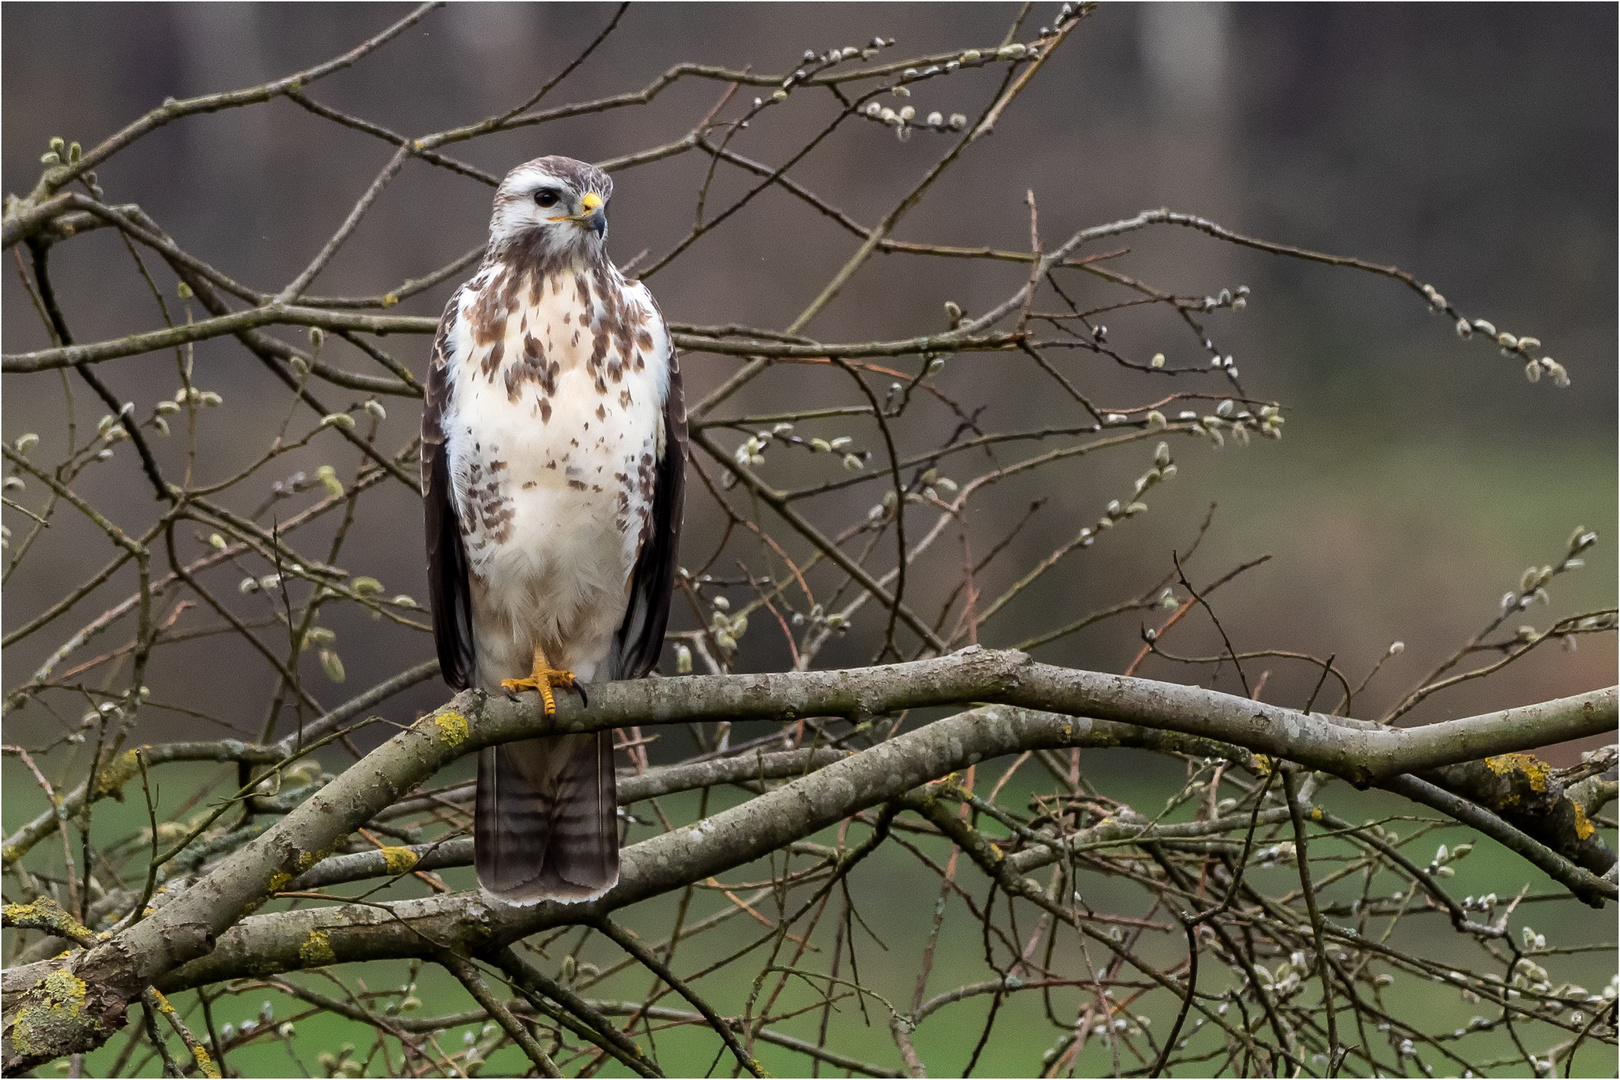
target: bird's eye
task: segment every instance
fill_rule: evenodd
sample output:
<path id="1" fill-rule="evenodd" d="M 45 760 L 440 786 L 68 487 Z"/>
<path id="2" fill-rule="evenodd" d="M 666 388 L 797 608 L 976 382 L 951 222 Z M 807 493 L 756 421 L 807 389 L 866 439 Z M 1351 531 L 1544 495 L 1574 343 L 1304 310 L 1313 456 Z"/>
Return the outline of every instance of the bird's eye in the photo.
<path id="1" fill-rule="evenodd" d="M 537 205 L 543 208 L 550 208 L 555 206 L 558 202 L 560 198 L 560 194 L 554 189 L 541 189 L 535 193 L 534 198 Z"/>

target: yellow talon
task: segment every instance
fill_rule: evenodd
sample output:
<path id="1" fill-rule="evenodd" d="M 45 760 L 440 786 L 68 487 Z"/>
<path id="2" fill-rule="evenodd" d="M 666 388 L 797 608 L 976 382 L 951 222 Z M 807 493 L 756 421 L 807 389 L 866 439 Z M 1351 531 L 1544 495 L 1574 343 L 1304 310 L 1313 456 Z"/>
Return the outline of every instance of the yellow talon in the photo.
<path id="1" fill-rule="evenodd" d="M 573 686 L 576 678 L 572 672 L 552 668 L 541 649 L 536 648 L 534 652 L 531 675 L 525 678 L 501 680 L 501 685 L 509 691 L 537 690 L 542 698 L 545 714 L 550 716 L 555 714 L 556 708 L 553 686 Z"/>

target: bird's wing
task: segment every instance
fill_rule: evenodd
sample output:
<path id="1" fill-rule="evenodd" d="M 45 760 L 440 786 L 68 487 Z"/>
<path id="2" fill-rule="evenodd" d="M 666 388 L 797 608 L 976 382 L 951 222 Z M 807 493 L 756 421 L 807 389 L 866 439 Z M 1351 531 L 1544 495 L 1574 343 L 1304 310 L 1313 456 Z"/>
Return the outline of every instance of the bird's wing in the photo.
<path id="1" fill-rule="evenodd" d="M 453 392 L 452 367 L 457 358 L 452 355 L 452 330 L 460 315 L 461 290 L 450 298 L 438 328 L 430 357 L 421 439 L 421 479 L 424 502 L 429 588 L 437 649 L 443 678 L 449 686 L 460 691 L 470 685 L 475 666 L 467 556 L 456 511 L 443 418 Z"/>
<path id="2" fill-rule="evenodd" d="M 684 505 L 684 467 L 687 445 L 687 426 L 678 360 L 665 332 L 662 347 L 668 350 L 668 386 L 663 403 L 661 453 L 657 462 L 652 513 L 646 525 L 629 586 L 629 607 L 614 640 L 612 679 L 640 678 L 655 666 L 661 653 L 670 609 Z M 661 320 L 655 309 L 652 317 Z"/>

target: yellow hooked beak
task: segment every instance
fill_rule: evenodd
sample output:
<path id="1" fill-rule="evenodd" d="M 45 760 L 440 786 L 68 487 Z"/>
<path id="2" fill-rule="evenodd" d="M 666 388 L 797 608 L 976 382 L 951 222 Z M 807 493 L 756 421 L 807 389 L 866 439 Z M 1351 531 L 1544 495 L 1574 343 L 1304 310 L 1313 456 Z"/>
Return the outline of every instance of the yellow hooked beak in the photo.
<path id="1" fill-rule="evenodd" d="M 581 212 L 576 215 L 553 217 L 548 220 L 555 222 L 573 221 L 594 231 L 599 238 L 605 234 L 607 222 L 604 202 L 600 195 L 589 191 L 580 200 Z"/>

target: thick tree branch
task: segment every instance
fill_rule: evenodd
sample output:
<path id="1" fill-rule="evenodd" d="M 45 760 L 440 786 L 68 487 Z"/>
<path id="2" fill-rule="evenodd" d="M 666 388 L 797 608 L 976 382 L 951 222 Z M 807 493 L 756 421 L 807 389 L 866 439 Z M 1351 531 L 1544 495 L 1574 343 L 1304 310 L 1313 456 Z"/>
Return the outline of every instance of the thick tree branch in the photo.
<path id="1" fill-rule="evenodd" d="M 1033 748 L 1082 745 L 1154 745 L 1206 752 L 1216 748 L 1209 742 L 1173 743 L 1163 716 L 1154 727 L 1019 709 L 982 709 L 961 713 L 876 746 L 699 824 L 625 849 L 625 869 L 618 887 L 596 905 L 541 905 L 531 908 L 490 907 L 477 897 L 436 897 L 373 908 L 335 908 L 258 917 L 253 926 L 279 925 L 280 952 L 254 932 L 252 942 L 238 940 L 246 925 L 224 938 L 211 956 L 177 979 L 186 984 L 223 978 L 247 961 L 287 963 L 310 933 L 322 928 L 337 960 L 375 954 L 383 938 L 395 938 L 396 955 L 414 955 L 421 941 L 508 941 L 541 928 L 610 910 L 730 868 L 968 764 Z M 681 682 L 704 683 L 711 716 L 776 717 L 835 712 L 852 702 L 850 683 L 877 672 L 947 679 L 943 661 L 923 661 L 880 669 L 800 674 L 694 678 Z M 464 739 L 454 750 L 483 742 L 491 731 L 504 738 L 540 730 L 529 710 L 505 700 L 462 711 L 446 706 L 390 742 L 400 755 L 435 752 L 422 728 L 450 729 Z M 586 714 L 618 714 L 603 724 L 625 722 L 620 690 L 654 691 L 681 685 L 676 679 L 598 687 L 590 711 L 576 708 L 558 727 L 587 730 Z M 976 675 L 974 691 L 1006 693 L 1006 654 L 979 652 L 945 658 Z M 1237 730 L 1229 742 L 1276 756 L 1313 756 L 1303 743 Z M 1213 712 L 1225 701 L 1255 709 L 1255 703 L 1207 691 L 1131 679 L 1147 691 L 1190 690 Z M 1609 694 L 1609 718 L 1602 715 L 1602 702 L 1568 698 L 1565 708 L 1589 719 L 1591 727 L 1612 724 L 1613 692 Z M 641 699 L 637 722 L 678 722 L 694 714 Z M 1399 735 L 1311 717 L 1310 721 L 1346 735 Z M 1545 731 L 1527 724 L 1509 724 L 1517 743 L 1532 743 Z M 1501 714 L 1460 720 L 1461 745 L 1469 746 L 1468 730 L 1481 722 L 1493 725 Z M 746 686 L 761 680 L 784 680 L 772 696 Z M 339 928 L 375 928 L 352 939 L 352 953 Z M 323 796 L 344 803 L 360 794 L 334 792 L 342 777 Z M 365 773 L 374 778 L 385 768 L 378 762 Z M 1042 668 L 1023 659 L 1013 670 Z M 923 690 L 912 684 L 906 696 L 919 699 Z M 975 693 L 951 686 L 960 700 Z M 456 925 L 465 914 L 479 925 Z M 313 842 L 332 843 L 323 831 Z M 1423 759 L 1435 752 L 1419 745 Z M 745 694 L 725 701 L 733 689 Z M 273 845 L 268 835 L 258 845 Z"/>
<path id="2" fill-rule="evenodd" d="M 640 681 L 598 687 L 590 709 L 564 704 L 552 723 L 528 704 L 464 694 L 399 734 L 148 919 L 72 962 L 74 976 L 95 987 L 99 998 L 69 1042 L 28 1052 L 12 1044 L 7 1053 L 18 1063 L 92 1044 L 119 1023 L 118 997 L 128 1003 L 149 981 L 168 991 L 254 973 L 449 949 L 468 956 L 543 928 L 588 919 L 745 863 L 839 820 L 969 764 L 1024 750 L 1095 744 L 1099 724 L 1142 726 L 1230 744 L 1367 782 L 1399 772 L 1609 730 L 1616 719 L 1614 690 L 1408 730 L 1299 714 L 1212 691 L 1038 665 L 1021 654 L 969 650 L 949 657 L 863 670 Z M 238 919 L 373 815 L 444 764 L 485 744 L 543 732 L 705 719 L 787 719 L 800 716 L 872 714 L 998 698 L 1025 708 L 958 714 L 889 740 L 726 812 L 624 850 L 621 883 L 602 900 L 586 905 L 495 906 L 483 896 L 456 894 L 384 904 L 346 905 Z M 21 1011 L 38 1007 L 46 965 L 6 973 L 8 995 L 20 995 Z"/>

